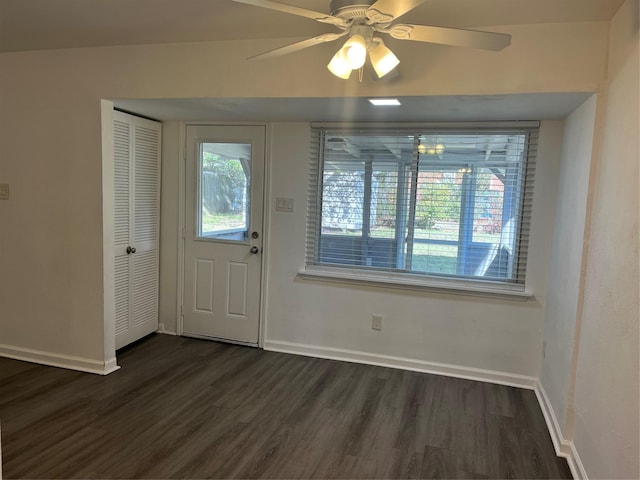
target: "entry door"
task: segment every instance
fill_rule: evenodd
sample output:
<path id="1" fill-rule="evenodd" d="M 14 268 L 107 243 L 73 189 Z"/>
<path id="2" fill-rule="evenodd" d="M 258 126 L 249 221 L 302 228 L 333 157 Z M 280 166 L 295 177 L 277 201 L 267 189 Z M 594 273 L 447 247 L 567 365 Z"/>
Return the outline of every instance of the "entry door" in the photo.
<path id="1" fill-rule="evenodd" d="M 187 210 L 186 214 L 183 322 L 183 335 L 210 338 L 258 345 L 262 255 L 262 231 L 265 143 L 265 126 L 187 126 L 186 133 L 187 150 L 186 185 Z"/>

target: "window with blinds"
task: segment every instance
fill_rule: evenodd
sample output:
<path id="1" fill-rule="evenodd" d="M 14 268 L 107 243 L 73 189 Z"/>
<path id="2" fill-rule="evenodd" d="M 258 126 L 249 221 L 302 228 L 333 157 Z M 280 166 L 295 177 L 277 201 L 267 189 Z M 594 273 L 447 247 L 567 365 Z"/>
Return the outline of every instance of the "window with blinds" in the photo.
<path id="1" fill-rule="evenodd" d="M 369 274 L 380 272 L 451 278 L 512 285 L 524 289 L 538 131 L 536 123 L 524 127 L 440 128 L 347 128 L 313 127 L 309 211 L 307 231 L 307 265 L 365 270 Z"/>

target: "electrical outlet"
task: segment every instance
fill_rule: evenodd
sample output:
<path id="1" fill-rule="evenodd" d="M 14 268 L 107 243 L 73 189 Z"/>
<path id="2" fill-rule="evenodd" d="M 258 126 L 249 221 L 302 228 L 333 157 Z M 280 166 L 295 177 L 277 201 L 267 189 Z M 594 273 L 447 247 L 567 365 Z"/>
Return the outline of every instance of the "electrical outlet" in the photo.
<path id="1" fill-rule="evenodd" d="M 372 315 L 372 321 L 371 328 L 374 330 L 381 331 L 382 327 L 382 316 L 380 315 Z"/>
<path id="2" fill-rule="evenodd" d="M 7 183 L 0 183 L 0 199 L 9 199 L 9 184 Z"/>

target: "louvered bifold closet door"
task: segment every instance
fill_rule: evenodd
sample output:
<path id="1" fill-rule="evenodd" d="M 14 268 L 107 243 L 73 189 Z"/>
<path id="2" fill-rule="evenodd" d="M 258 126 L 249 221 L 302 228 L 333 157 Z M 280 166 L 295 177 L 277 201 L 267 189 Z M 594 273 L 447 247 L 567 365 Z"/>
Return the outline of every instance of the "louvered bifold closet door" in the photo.
<path id="1" fill-rule="evenodd" d="M 131 170 L 130 165 L 131 161 L 132 129 L 130 122 L 118 115 L 114 121 L 114 246 L 115 268 L 115 320 L 116 338 L 122 341 L 128 335 L 130 314 L 130 294 L 129 255 L 126 248 L 130 245 L 130 229 L 131 219 L 130 202 L 131 198 L 130 191 L 131 187 L 130 180 Z"/>
<path id="2" fill-rule="evenodd" d="M 159 241 L 160 148 L 161 144 L 161 124 L 119 112 L 115 112 L 114 137 L 117 144 L 119 130 L 125 131 L 124 126 L 120 127 L 119 123 L 128 125 L 128 141 L 129 159 L 128 168 L 118 159 L 120 150 L 124 156 L 125 146 L 115 147 L 115 224 L 116 250 L 115 254 L 116 284 L 116 348 L 120 348 L 156 330 L 158 326 Z M 124 228 L 120 231 L 120 225 L 127 225 L 127 243 L 121 243 L 125 236 Z"/>
<path id="3" fill-rule="evenodd" d="M 158 316 L 159 209 L 160 128 L 151 128 L 147 125 L 134 125 L 134 171 L 133 176 L 134 182 L 133 235 L 136 252 L 131 255 L 132 261 L 133 303 L 131 325 L 133 335 L 138 338 L 157 330 Z"/>

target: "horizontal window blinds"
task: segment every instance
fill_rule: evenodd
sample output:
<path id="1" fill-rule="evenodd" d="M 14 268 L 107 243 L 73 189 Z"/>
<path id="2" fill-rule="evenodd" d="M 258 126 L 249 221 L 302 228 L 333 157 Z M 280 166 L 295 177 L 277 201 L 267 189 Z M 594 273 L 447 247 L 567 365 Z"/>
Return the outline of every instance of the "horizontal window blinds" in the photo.
<path id="1" fill-rule="evenodd" d="M 537 139 L 537 127 L 501 128 L 340 128 L 318 127 L 312 129 L 306 257 L 307 264 L 463 278 L 524 285 L 531 213 Z"/>

